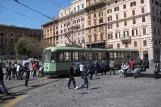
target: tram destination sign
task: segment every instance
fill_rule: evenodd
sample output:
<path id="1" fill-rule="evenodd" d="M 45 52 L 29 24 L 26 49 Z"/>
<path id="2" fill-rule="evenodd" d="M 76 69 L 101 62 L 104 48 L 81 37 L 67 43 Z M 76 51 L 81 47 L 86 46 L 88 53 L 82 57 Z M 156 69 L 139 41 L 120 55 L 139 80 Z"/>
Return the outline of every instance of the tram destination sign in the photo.
<path id="1" fill-rule="evenodd" d="M 51 52 L 51 49 L 46 49 L 45 52 Z"/>

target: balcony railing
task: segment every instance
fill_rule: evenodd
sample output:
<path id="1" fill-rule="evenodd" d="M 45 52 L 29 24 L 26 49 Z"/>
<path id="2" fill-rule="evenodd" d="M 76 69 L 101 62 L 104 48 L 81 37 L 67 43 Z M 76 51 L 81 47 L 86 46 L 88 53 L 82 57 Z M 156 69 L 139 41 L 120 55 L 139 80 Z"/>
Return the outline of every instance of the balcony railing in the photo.
<path id="1" fill-rule="evenodd" d="M 131 37 L 127 36 L 128 37 L 121 37 L 121 40 L 123 44 L 129 43 L 127 44 L 131 43 Z"/>

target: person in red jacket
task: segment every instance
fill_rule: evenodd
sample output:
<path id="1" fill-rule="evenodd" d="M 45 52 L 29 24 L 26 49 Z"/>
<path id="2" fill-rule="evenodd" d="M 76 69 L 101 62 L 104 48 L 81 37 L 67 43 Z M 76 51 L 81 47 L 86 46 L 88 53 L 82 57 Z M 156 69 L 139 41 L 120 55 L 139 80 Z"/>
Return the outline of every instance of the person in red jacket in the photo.
<path id="1" fill-rule="evenodd" d="M 37 69 L 35 62 L 32 64 L 33 74 L 33 78 L 36 77 L 36 67 Z"/>
<path id="2" fill-rule="evenodd" d="M 132 70 L 133 71 L 134 71 L 135 61 L 134 63 L 133 59 L 131 59 L 130 64 L 130 74 Z"/>

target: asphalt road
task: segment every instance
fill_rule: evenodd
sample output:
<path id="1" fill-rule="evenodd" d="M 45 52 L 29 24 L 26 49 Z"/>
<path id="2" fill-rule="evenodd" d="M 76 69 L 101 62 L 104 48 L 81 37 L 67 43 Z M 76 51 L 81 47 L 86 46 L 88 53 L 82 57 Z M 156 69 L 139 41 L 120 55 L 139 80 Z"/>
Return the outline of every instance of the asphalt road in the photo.
<path id="1" fill-rule="evenodd" d="M 29 87 L 24 87 L 24 81 L 5 81 L 6 85 L 9 90 L 9 91 L 13 93 L 13 95 L 9 96 L 5 97 L 7 96 L 2 97 L 2 100 L 0 106 L 12 107 L 160 107 L 161 103 L 161 84 L 160 86 L 161 79 L 155 79 L 150 76 L 146 77 L 146 76 L 135 79 L 131 77 L 122 78 L 118 76 L 120 75 L 109 75 L 109 72 L 108 75 L 98 76 L 94 76 L 93 80 L 89 81 L 89 90 L 83 89 L 76 90 L 74 89 L 67 89 L 67 85 L 68 79 L 66 78 L 52 78 L 54 79 L 40 78 L 36 79 L 29 82 Z M 150 74 L 152 75 L 154 68 L 154 64 L 152 64 L 146 73 Z M 76 79 L 77 86 L 81 86 L 83 82 L 83 80 L 78 77 Z M 116 71 L 117 73 L 118 74 L 118 71 Z"/>

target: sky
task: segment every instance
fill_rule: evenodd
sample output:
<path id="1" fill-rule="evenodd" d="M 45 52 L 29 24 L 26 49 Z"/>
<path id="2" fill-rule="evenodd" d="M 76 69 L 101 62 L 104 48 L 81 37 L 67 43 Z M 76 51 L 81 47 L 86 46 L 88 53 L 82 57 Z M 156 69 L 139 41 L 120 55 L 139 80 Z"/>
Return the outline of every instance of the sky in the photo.
<path id="1" fill-rule="evenodd" d="M 11 25 L 22 27 L 37 28 L 39 29 L 43 27 L 41 25 L 49 21 L 51 21 L 51 19 L 49 19 L 27 8 L 17 3 L 12 0 L 0 0 L 0 24 Z M 70 6 L 71 2 L 71 0 L 18 0 L 19 2 L 28 6 L 35 10 L 48 16 L 52 18 L 57 17 L 59 13 L 60 7 L 58 6 L 59 4 L 62 7 L 66 7 Z M 13 12 L 11 12 L 14 11 L 19 13 L 22 15 L 17 14 Z M 57 6 L 53 1 L 54 1 L 58 4 Z M 5 9 L 6 8 L 11 9 L 9 10 Z M 23 16 L 24 15 L 26 16 Z M 31 18 L 28 18 L 29 17 Z"/>

